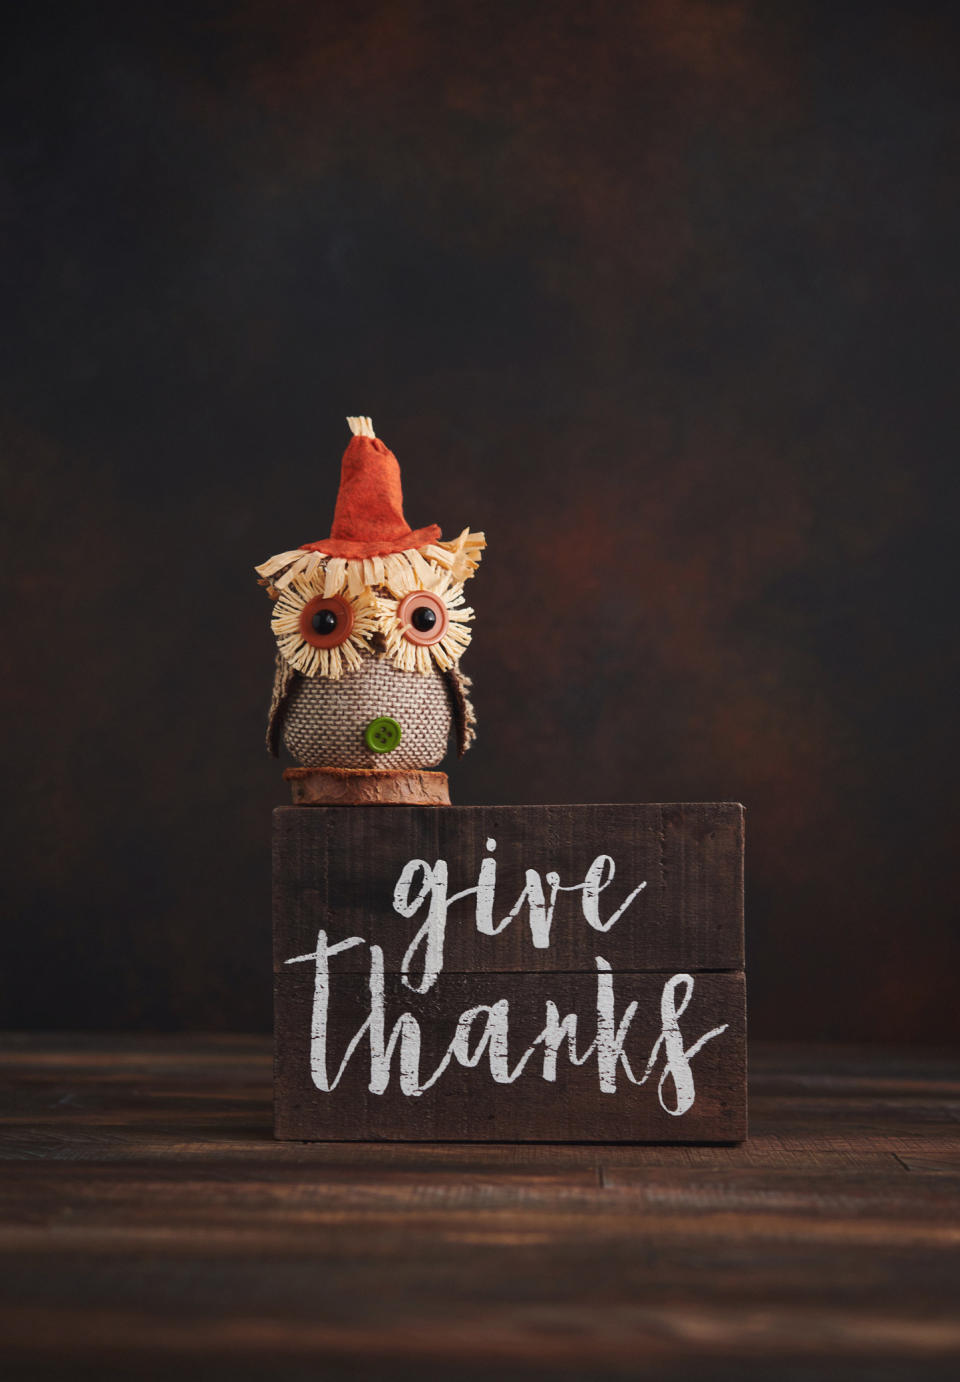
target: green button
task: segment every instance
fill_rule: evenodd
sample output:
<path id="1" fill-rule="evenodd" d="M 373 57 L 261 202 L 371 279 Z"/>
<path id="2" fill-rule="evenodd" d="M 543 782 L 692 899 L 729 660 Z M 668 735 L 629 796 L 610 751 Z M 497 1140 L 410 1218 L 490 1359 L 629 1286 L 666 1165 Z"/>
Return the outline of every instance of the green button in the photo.
<path id="1" fill-rule="evenodd" d="M 375 753 L 388 753 L 397 747 L 401 741 L 402 733 L 400 724 L 390 716 L 382 716 L 371 721 L 364 732 L 364 740 L 367 747 Z"/>

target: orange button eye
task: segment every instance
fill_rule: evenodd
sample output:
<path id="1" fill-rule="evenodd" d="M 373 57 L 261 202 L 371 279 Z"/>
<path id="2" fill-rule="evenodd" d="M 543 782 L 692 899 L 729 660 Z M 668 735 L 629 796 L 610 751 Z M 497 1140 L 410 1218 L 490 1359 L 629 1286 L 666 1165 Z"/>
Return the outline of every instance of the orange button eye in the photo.
<path id="1" fill-rule="evenodd" d="M 299 629 L 302 639 L 313 647 L 322 649 L 336 647 L 345 642 L 351 633 L 354 623 L 353 609 L 347 601 L 338 596 L 326 597 L 317 596 L 304 605 L 299 615 Z"/>
<path id="2" fill-rule="evenodd" d="M 438 643 L 448 631 L 449 617 L 446 605 L 442 599 L 432 593 L 424 591 L 415 591 L 404 597 L 398 608 L 398 614 L 406 640 L 418 646 L 428 646 Z"/>

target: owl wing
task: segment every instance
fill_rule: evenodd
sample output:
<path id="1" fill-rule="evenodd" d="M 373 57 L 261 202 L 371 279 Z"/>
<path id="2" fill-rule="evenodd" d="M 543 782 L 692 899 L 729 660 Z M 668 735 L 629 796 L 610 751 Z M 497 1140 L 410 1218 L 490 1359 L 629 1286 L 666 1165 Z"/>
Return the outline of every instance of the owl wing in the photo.
<path id="1" fill-rule="evenodd" d="M 469 695 L 472 685 L 471 680 L 460 671 L 458 665 L 447 670 L 444 674 L 452 706 L 454 722 L 456 729 L 458 757 L 463 757 L 476 735 L 476 717 Z"/>
<path id="2" fill-rule="evenodd" d="M 276 658 L 276 666 L 267 724 L 266 745 L 269 752 L 275 757 L 279 757 L 279 739 L 283 715 L 291 685 L 297 674 L 278 652 Z"/>

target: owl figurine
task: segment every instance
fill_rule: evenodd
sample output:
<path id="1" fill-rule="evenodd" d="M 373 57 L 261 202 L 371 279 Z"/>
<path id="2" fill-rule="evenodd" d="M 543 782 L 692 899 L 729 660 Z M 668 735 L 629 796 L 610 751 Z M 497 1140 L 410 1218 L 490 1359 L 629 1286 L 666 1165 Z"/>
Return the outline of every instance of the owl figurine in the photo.
<path id="1" fill-rule="evenodd" d="M 339 770 L 339 776 L 431 769 L 443 759 L 453 729 L 461 757 L 475 736 L 475 719 L 460 661 L 471 639 L 472 610 L 465 605 L 463 583 L 475 573 L 485 544 L 484 535 L 465 529 L 456 540 L 443 542 L 437 525 L 412 530 L 404 518 L 400 471 L 396 457 L 374 433 L 369 417 L 347 418 L 352 435 L 342 460 L 340 484 L 330 537 L 279 554 L 255 568 L 273 603 L 271 624 L 277 647 L 275 676 L 267 730 L 267 748 L 276 757 L 281 740 L 300 769 Z"/>

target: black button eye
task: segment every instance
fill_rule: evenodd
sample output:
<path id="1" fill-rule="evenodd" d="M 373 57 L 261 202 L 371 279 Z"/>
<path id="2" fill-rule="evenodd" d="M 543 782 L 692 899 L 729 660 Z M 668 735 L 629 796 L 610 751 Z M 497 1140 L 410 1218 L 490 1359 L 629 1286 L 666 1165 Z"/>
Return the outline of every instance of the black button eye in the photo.
<path id="1" fill-rule="evenodd" d="M 330 609 L 320 609 L 313 614 L 311 621 L 314 632 L 319 635 L 324 636 L 332 634 L 337 627 L 338 622 L 336 613 Z"/>
<path id="2" fill-rule="evenodd" d="M 413 611 L 410 617 L 412 626 L 421 633 L 427 633 L 435 627 L 437 622 L 437 613 L 428 606 L 420 606 Z"/>

